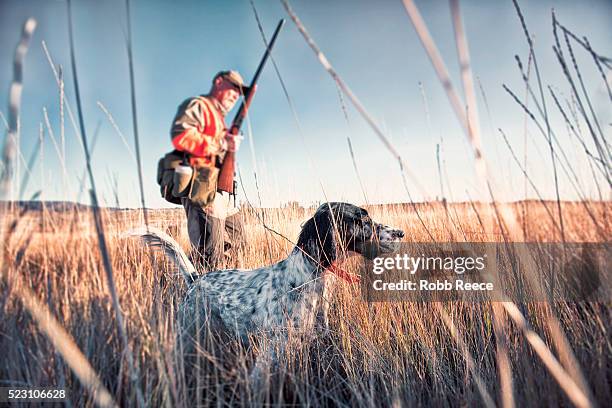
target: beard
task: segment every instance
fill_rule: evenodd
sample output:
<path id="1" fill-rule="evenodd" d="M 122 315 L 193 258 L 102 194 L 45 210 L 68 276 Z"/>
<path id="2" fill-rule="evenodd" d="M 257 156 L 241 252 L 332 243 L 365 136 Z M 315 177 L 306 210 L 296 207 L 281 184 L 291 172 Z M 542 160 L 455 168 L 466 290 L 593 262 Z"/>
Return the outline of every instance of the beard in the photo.
<path id="1" fill-rule="evenodd" d="M 232 102 L 224 103 L 222 102 L 219 104 L 221 109 L 222 113 L 224 116 L 232 110 L 236 104 L 236 102 L 230 103 Z"/>

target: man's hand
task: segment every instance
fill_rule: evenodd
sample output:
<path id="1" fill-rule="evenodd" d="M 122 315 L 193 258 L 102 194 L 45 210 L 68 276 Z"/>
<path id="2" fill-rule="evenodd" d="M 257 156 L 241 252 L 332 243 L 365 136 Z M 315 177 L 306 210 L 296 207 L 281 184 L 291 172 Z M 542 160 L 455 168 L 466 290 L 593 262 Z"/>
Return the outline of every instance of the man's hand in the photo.
<path id="1" fill-rule="evenodd" d="M 225 137 L 226 147 L 227 145 L 227 151 L 234 152 L 236 152 L 239 148 L 241 143 L 244 138 L 244 137 L 238 134 L 239 135 L 234 135 L 228 132 Z"/>

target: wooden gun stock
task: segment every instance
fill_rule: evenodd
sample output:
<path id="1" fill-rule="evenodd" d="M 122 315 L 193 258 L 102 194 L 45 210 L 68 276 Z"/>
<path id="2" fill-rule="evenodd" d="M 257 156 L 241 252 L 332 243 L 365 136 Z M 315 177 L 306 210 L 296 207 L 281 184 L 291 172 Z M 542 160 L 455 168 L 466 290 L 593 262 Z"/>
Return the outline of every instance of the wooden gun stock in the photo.
<path id="1" fill-rule="evenodd" d="M 231 194 L 234 194 L 234 180 L 236 156 L 235 152 L 228 151 L 224 157 L 218 177 L 218 190 L 225 191 Z M 257 86 L 255 83 L 249 90 L 248 94 L 239 113 L 243 112 L 242 118 L 246 117 L 250 105 L 253 97 L 256 91 Z M 236 118 L 229 132 L 230 134 L 235 135 L 239 134 L 242 121 L 241 119 Z"/>
<path id="2" fill-rule="evenodd" d="M 227 152 L 221 167 L 218 178 L 218 184 L 217 189 L 223 191 L 233 194 L 233 184 L 235 168 L 235 152 Z"/>

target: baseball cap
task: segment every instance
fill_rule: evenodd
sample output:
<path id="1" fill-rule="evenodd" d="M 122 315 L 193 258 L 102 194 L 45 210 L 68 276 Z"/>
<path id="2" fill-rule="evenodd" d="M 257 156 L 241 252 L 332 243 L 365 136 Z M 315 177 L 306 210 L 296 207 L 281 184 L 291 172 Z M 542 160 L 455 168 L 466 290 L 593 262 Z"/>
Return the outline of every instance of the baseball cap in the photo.
<path id="1" fill-rule="evenodd" d="M 222 77 L 241 89 L 243 93 L 247 93 L 250 87 L 244 84 L 244 81 L 241 75 L 237 71 L 233 70 L 229 70 L 225 71 L 221 71 L 217 73 L 213 79 L 213 83 L 218 77 Z"/>

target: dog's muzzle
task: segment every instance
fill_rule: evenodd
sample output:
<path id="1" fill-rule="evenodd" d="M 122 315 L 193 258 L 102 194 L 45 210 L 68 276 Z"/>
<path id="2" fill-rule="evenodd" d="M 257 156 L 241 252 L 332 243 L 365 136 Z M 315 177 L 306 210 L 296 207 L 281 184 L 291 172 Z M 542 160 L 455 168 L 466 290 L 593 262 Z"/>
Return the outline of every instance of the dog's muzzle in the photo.
<path id="1" fill-rule="evenodd" d="M 394 229 L 388 226 L 380 224 L 376 224 L 376 236 L 380 242 L 399 242 L 405 235 L 403 231 L 398 229 Z"/>

